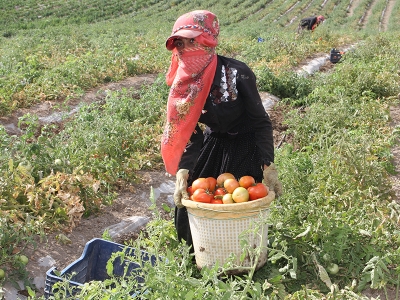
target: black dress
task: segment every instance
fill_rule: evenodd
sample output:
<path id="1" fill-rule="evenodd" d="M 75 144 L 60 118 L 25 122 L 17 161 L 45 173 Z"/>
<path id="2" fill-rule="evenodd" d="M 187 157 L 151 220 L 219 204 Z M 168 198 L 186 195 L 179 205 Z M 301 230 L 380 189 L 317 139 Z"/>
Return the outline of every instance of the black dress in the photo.
<path id="1" fill-rule="evenodd" d="M 263 178 L 262 168 L 264 164 L 269 165 L 274 159 L 274 150 L 272 124 L 269 117 L 262 104 L 256 85 L 255 75 L 247 65 L 234 59 L 218 56 L 218 62 L 216 72 L 210 92 L 199 120 L 200 125 L 198 124 L 183 154 L 178 169 L 189 169 L 188 187 L 196 179 L 202 177 L 212 177 L 216 178 L 221 174 L 227 172 L 232 173 L 238 180 L 241 176 L 248 175 L 253 176 L 257 182 L 261 182 Z M 188 245 L 192 245 L 192 241 L 186 208 L 175 208 L 175 226 L 177 230 L 179 240 L 184 239 Z"/>
<path id="2" fill-rule="evenodd" d="M 317 17 L 315 16 L 311 16 L 313 17 L 308 17 L 301 20 L 299 25 L 302 29 L 313 30 L 314 23 L 315 25 L 317 21 Z"/>

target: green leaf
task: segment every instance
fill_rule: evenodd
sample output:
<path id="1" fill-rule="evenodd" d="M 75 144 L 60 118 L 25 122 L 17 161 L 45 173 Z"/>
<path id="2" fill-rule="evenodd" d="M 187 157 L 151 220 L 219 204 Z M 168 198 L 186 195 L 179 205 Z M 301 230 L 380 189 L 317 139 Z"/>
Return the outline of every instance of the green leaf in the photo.
<path id="1" fill-rule="evenodd" d="M 35 291 L 32 290 L 30 286 L 26 286 L 26 288 L 30 297 L 35 297 Z"/>
<path id="2" fill-rule="evenodd" d="M 12 159 L 10 159 L 8 163 L 8 165 L 10 172 L 13 172 L 14 168 L 14 164 Z"/>
<path id="3" fill-rule="evenodd" d="M 187 293 L 186 292 L 185 298 L 186 300 L 190 300 L 194 298 L 194 292 L 195 291 L 191 290 Z"/>
<path id="4" fill-rule="evenodd" d="M 306 230 L 299 234 L 295 237 L 293 238 L 295 239 L 306 236 L 310 231 L 311 229 L 311 225 L 308 225 L 306 229 Z"/>

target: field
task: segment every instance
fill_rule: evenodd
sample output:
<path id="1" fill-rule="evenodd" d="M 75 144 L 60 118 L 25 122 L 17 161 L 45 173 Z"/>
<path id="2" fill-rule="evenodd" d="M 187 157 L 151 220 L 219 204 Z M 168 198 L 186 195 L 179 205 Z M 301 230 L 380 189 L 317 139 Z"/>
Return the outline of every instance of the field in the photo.
<path id="1" fill-rule="evenodd" d="M 172 222 L 162 217 L 166 212 L 154 212 L 154 219 L 138 239 L 126 242 L 168 258 L 169 262 L 148 269 L 145 287 L 152 292 L 141 296 L 146 299 L 364 299 L 361 293 L 368 288 L 378 290 L 389 300 L 388 291 L 400 288 L 399 256 L 400 208 L 391 177 L 396 174 L 392 149 L 397 143 L 399 129 L 392 121 L 389 109 L 398 107 L 400 95 L 400 2 L 392 0 L 258 0 L 232 1 L 146 0 L 130 1 L 78 0 L 32 1 L 0 0 L 0 121 L 5 120 L 36 105 L 48 104 L 65 112 L 63 122 L 43 124 L 33 112 L 19 118 L 17 135 L 0 124 L 0 269 L 5 271 L 0 283 L 23 278 L 32 299 L 38 298 L 21 259 L 26 244 L 60 230 L 73 231 L 81 219 L 101 211 L 101 206 L 112 204 L 120 190 L 140 180 L 139 171 L 163 169 L 159 148 L 168 91 L 164 78 L 170 59 L 165 43 L 175 19 L 183 13 L 196 9 L 209 9 L 219 17 L 221 29 L 218 53 L 246 62 L 256 74 L 259 91 L 271 93 L 281 99 L 277 106 L 288 113 L 283 117 L 289 138 L 276 149 L 276 161 L 285 193 L 271 209 L 268 260 L 265 267 L 244 277 L 222 278 L 217 268 L 201 272 L 195 269 L 185 247 L 177 244 Z M 72 117 L 68 113 L 70 103 L 93 89 L 129 78 L 149 74 L 156 80 L 144 88 L 127 88 L 116 91 L 104 90 L 102 100 L 84 104 Z M 135 282 L 127 280 L 89 285 L 80 295 L 80 299 L 124 299 Z M 329 70 L 305 77 L 294 72 L 306 61 L 322 53 L 329 53 L 332 48 L 349 48 L 339 63 Z M 300 18 L 323 14 L 327 20 L 314 31 L 296 34 Z"/>

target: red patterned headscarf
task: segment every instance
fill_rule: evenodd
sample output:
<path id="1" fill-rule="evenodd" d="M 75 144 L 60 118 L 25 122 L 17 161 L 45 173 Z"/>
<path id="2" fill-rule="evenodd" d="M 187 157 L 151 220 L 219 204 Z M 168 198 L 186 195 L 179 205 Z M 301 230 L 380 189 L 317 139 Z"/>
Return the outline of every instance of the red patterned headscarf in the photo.
<path id="1" fill-rule="evenodd" d="M 218 43 L 217 39 L 219 32 L 219 25 L 217 17 L 211 12 L 204 10 L 197 10 L 185 14 L 178 18 L 174 25 L 171 36 L 167 39 L 166 44 L 167 49 L 172 51 L 171 63 L 168 71 L 166 75 L 166 83 L 171 86 L 167 106 L 167 120 L 161 142 L 161 152 L 165 165 L 166 171 L 172 175 L 176 174 L 181 157 L 199 119 L 213 81 L 217 64 L 217 57 L 215 49 Z M 174 40 L 179 37 L 194 38 L 195 40 L 194 47 L 186 48 L 179 52 L 174 46 Z"/>

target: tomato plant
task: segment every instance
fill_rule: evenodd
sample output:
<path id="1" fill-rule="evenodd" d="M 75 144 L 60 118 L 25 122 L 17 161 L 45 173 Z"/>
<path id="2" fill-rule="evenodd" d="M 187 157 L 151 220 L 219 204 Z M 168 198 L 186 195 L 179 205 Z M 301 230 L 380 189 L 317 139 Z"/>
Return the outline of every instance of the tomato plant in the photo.
<path id="1" fill-rule="evenodd" d="M 249 200 L 255 200 L 261 198 L 262 198 L 268 195 L 268 190 L 266 186 L 262 183 L 257 183 L 256 185 L 252 186 L 251 186 L 247 189 L 249 193 Z"/>
<path id="2" fill-rule="evenodd" d="M 239 185 L 242 187 L 246 188 L 246 189 L 251 186 L 255 185 L 255 181 L 254 177 L 247 175 L 246 176 L 242 176 L 239 180 Z"/>
<path id="3" fill-rule="evenodd" d="M 200 188 L 195 190 L 192 196 L 193 201 L 205 203 L 210 203 L 213 198 L 214 200 L 214 196 L 213 195 L 208 193 L 206 189 Z"/>
<path id="4" fill-rule="evenodd" d="M 238 203 L 247 202 L 249 199 L 249 193 L 246 188 L 242 187 L 238 187 L 233 191 L 232 196 L 232 198 L 234 202 Z"/>
<path id="5" fill-rule="evenodd" d="M 228 193 L 233 193 L 234 190 L 238 187 L 239 187 L 239 182 L 235 179 L 229 178 L 224 181 L 224 187 Z"/>
<path id="6" fill-rule="evenodd" d="M 209 188 L 209 181 L 205 178 L 199 178 L 195 180 L 194 180 L 192 184 L 192 188 L 193 192 L 197 190 L 197 189 L 201 189 L 208 190 Z"/>

